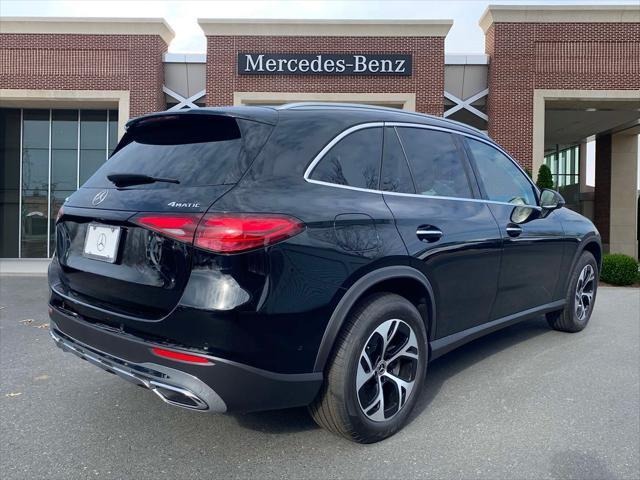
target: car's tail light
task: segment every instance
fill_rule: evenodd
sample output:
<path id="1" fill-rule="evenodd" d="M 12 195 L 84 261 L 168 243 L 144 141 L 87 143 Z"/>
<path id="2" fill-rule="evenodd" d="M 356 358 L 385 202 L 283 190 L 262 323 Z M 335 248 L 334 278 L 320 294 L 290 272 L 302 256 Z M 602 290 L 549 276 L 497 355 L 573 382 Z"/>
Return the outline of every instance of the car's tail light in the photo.
<path id="1" fill-rule="evenodd" d="M 135 217 L 131 221 L 140 226 L 157 232 L 186 243 L 193 243 L 196 247 L 219 253 L 237 253 L 268 246 L 293 236 L 304 230 L 304 224 L 298 219 L 284 215 L 268 214 L 249 214 L 211 213 L 203 216 L 199 214 L 141 214 Z"/>
<path id="2" fill-rule="evenodd" d="M 157 347 L 150 349 L 155 355 L 169 359 L 192 363 L 201 364 L 209 364 L 211 363 L 208 358 L 196 355 L 189 354 L 177 351 L 164 349 Z"/>
<path id="3" fill-rule="evenodd" d="M 61 206 L 58 211 L 57 213 L 55 222 L 57 223 L 64 214 L 64 208 Z"/>
<path id="4" fill-rule="evenodd" d="M 197 226 L 202 216 L 201 214 L 142 214 L 133 218 L 131 221 L 138 225 L 165 235 L 172 238 L 188 243 L 192 243 Z"/>
<path id="5" fill-rule="evenodd" d="M 284 215 L 260 214 L 230 214 L 214 213 L 205 215 L 197 229 L 194 242 L 195 246 L 208 250 L 221 253 L 236 253 L 267 246 L 291 237 L 304 230 L 304 225 L 300 220 Z"/>

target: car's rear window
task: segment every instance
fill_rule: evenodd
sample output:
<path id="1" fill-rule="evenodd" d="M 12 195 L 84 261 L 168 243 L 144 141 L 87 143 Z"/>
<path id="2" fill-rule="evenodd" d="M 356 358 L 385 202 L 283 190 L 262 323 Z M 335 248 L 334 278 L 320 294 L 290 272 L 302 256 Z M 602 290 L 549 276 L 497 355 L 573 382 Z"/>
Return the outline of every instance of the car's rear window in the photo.
<path id="1" fill-rule="evenodd" d="M 183 114 L 149 118 L 131 126 L 119 144 L 114 153 L 106 162 L 86 183 L 86 187 L 107 188 L 114 186 L 106 177 L 112 174 L 141 174 L 149 176 L 175 179 L 185 186 L 215 185 L 236 183 L 244 173 L 267 139 L 272 126 L 256 122 L 229 117 L 197 114 L 191 115 Z M 163 184 L 151 184 L 135 188 L 158 188 Z"/>

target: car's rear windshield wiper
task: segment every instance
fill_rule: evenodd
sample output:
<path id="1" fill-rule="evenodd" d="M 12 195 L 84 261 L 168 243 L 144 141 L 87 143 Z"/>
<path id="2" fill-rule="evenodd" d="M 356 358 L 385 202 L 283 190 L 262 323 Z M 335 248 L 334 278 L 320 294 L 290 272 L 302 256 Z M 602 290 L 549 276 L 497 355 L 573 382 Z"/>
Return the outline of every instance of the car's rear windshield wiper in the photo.
<path id="1" fill-rule="evenodd" d="M 142 174 L 132 174 L 125 173 L 121 174 L 111 174 L 107 176 L 107 179 L 113 183 L 117 188 L 134 185 L 149 184 L 159 182 L 179 184 L 179 180 L 170 178 L 166 178 L 154 177 Z"/>

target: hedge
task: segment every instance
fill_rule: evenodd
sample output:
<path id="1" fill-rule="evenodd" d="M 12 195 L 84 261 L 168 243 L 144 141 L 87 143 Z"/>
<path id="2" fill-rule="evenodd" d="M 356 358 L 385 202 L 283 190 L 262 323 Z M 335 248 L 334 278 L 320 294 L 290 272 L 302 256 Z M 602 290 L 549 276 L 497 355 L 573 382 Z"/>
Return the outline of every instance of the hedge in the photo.
<path id="1" fill-rule="evenodd" d="M 622 254 L 607 254 L 603 256 L 602 271 L 600 277 L 602 281 L 615 285 L 623 286 L 632 284 L 639 280 L 640 275 L 638 261 L 630 256 Z"/>

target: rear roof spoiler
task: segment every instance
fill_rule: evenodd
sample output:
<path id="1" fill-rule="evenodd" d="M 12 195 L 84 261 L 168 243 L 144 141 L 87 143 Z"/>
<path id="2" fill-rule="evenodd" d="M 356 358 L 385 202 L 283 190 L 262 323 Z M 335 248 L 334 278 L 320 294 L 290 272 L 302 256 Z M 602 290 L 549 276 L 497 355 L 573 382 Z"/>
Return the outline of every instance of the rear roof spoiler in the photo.
<path id="1" fill-rule="evenodd" d="M 128 128 L 144 120 L 155 118 L 160 120 L 164 117 L 169 117 L 174 118 L 177 116 L 189 115 L 187 116 L 200 115 L 223 116 L 259 122 L 274 125 L 278 122 L 278 112 L 275 108 L 267 107 L 239 106 L 237 107 L 220 107 L 212 108 L 208 107 L 169 111 L 165 111 L 152 113 L 131 119 L 126 123 L 126 127 Z"/>

